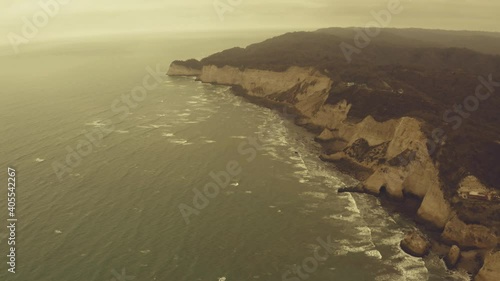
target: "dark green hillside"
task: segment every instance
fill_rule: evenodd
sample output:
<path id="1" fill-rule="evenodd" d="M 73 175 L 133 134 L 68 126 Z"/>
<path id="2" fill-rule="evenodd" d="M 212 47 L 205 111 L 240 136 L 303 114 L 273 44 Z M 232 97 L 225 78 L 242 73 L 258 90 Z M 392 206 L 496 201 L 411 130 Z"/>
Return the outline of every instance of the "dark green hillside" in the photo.
<path id="1" fill-rule="evenodd" d="M 462 48 L 467 48 L 479 52 L 487 54 L 493 54 L 500 55 L 500 34 L 492 32 L 464 31 L 430 30 L 414 28 L 404 28 L 400 29 L 394 28 L 385 28 L 380 35 L 373 39 L 373 42 L 382 45 L 396 45 L 406 47 L 434 47 L 447 48 L 451 47 Z M 337 36 L 345 40 L 352 40 L 356 34 L 356 28 L 325 28 L 317 31 L 321 33 L 325 33 Z"/>
<path id="2" fill-rule="evenodd" d="M 332 28 L 313 32 L 298 32 L 285 34 L 245 48 L 233 48 L 202 59 L 201 64 L 228 65 L 242 68 L 252 68 L 279 71 L 283 71 L 292 66 L 314 67 L 333 79 L 334 85 L 327 102 L 332 104 L 345 99 L 353 105 L 349 115 L 352 120 L 360 120 L 369 115 L 380 121 L 407 116 L 418 118 L 426 123 L 426 132 L 430 137 L 435 129 L 442 128 L 446 135 L 445 143 L 430 152 L 433 157 L 440 164 L 443 180 L 448 186 L 448 196 L 454 195 L 454 189 L 466 170 L 475 175 L 488 185 L 500 189 L 500 86 L 486 101 L 481 101 L 478 110 L 469 113 L 457 129 L 453 128 L 457 121 L 444 120 L 444 113 L 463 103 L 466 98 L 474 94 L 477 87 L 481 83 L 477 77 L 492 75 L 494 81 L 500 82 L 500 56 L 486 53 L 500 53 L 500 35 L 495 33 L 408 29 L 386 29 L 358 54 L 354 54 L 349 64 L 340 48 L 342 41 L 353 45 L 355 29 Z M 343 82 L 353 82 L 367 86 L 345 87 Z"/>

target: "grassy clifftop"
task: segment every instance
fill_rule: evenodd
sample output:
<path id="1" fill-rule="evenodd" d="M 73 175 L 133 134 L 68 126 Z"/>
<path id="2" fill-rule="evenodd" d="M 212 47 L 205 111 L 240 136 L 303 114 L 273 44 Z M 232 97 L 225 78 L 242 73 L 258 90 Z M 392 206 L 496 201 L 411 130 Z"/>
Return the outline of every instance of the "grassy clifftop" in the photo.
<path id="1" fill-rule="evenodd" d="M 201 70 L 203 66 L 203 64 L 199 61 L 195 59 L 192 59 L 184 61 L 177 60 L 172 62 L 172 64 L 178 65 L 197 70 Z"/>
<path id="2" fill-rule="evenodd" d="M 255 68 L 282 71 L 291 66 L 313 66 L 321 70 L 327 70 L 332 74 L 338 74 L 349 73 L 350 68 L 365 75 L 362 70 L 370 70 L 374 67 L 390 65 L 401 65 L 431 69 L 462 69 L 477 72 L 486 72 L 490 73 L 500 70 L 500 58 L 494 55 L 500 55 L 500 37 L 491 37 L 490 39 L 499 45 L 497 50 L 495 44 L 490 45 L 498 52 L 480 53 L 478 49 L 464 48 L 462 44 L 450 42 L 446 44 L 433 41 L 424 41 L 410 38 L 398 37 L 385 30 L 378 36 L 370 39 L 368 46 L 359 49 L 359 53 L 351 55 L 352 62 L 348 62 L 340 47 L 343 42 L 357 48 L 354 39 L 357 33 L 349 28 L 338 33 L 324 32 L 299 32 L 289 33 L 243 48 L 232 48 L 210 56 L 202 60 L 202 64 L 229 65 L 238 67 Z M 484 40 L 477 43 L 482 45 Z M 468 46 L 473 44 L 464 44 Z"/>
<path id="3" fill-rule="evenodd" d="M 500 189 L 500 115 L 498 111 L 500 106 L 500 34 L 496 33 L 410 29 L 384 29 L 378 36 L 371 38 L 366 46 L 358 48 L 355 42 L 358 30 L 350 28 L 332 28 L 309 32 L 288 33 L 244 48 L 232 48 L 205 58 L 199 62 L 191 60 L 183 63 L 198 70 L 203 65 L 229 66 L 277 71 L 284 71 L 292 66 L 314 67 L 332 79 L 333 85 L 327 102 L 334 104 L 344 99 L 352 105 L 348 117 L 355 121 L 371 115 L 377 122 L 407 116 L 425 121 L 425 132 L 431 141 L 429 145 L 429 153 L 439 165 L 443 181 L 448 188 L 444 191 L 450 196 L 456 195 L 455 188 L 465 175 L 472 174 L 491 187 Z M 350 54 L 351 60 L 347 60 L 341 44 L 357 47 L 358 51 Z M 476 98 L 478 89 L 482 99 Z M 345 87 L 346 83 L 351 83 L 351 87 Z"/>
<path id="4" fill-rule="evenodd" d="M 378 35 L 361 44 L 360 31 L 350 28 L 331 28 L 312 32 L 288 33 L 245 48 L 231 48 L 198 61 L 179 62 L 175 64 L 198 70 L 208 64 L 227 68 L 204 67 L 198 76 L 202 82 L 233 85 L 249 98 L 268 104 L 290 107 L 300 113 L 299 124 L 322 132 L 317 138 L 325 149 L 321 159 L 338 163 L 337 167 L 354 173 L 364 183 L 352 190 L 376 193 L 386 192 L 396 198 L 403 199 L 406 204 L 416 197 L 421 198 L 416 216 L 440 229 L 443 242 L 459 245 L 467 250 L 493 247 L 500 234 L 500 205 L 494 201 L 464 199 L 457 192 L 461 182 L 471 188 L 481 186 L 476 179 L 489 188 L 500 190 L 500 33 L 410 29 L 385 29 Z M 482 264 L 478 262 L 478 267 L 465 267 L 468 272 L 476 274 Z M 466 240 L 475 236 L 473 246 Z M 471 252 L 477 258 L 481 250 Z M 485 241 L 491 241 L 487 246 L 481 244 Z M 317 69 L 293 68 L 293 66 Z"/>
<path id="5" fill-rule="evenodd" d="M 241 68 L 252 68 L 277 71 L 283 71 L 292 66 L 314 67 L 333 79 L 334 83 L 328 102 L 335 103 L 344 99 L 353 105 L 348 117 L 361 119 L 369 115 L 380 121 L 406 116 L 415 117 L 426 121 L 426 132 L 430 139 L 436 139 L 436 148 L 429 147 L 431 154 L 440 165 L 444 181 L 450 186 L 456 186 L 465 173 L 472 173 L 489 186 L 500 189 L 500 113 L 500 86 L 500 56 L 494 53 L 500 53 L 500 34 L 495 33 L 408 29 L 385 29 L 379 36 L 372 38 L 368 46 L 353 54 L 349 63 L 340 47 L 343 42 L 355 46 L 354 38 L 358 32 L 354 29 L 332 28 L 311 32 L 298 32 L 285 34 L 245 48 L 234 48 L 209 56 L 200 62 L 205 65 L 211 64 L 219 66 L 229 65 Z M 477 89 L 482 84 L 484 93 L 484 82 L 478 76 L 487 81 L 491 75 L 490 90 L 491 94 L 487 99 L 477 101 L 474 97 Z M 342 87 L 343 82 L 352 82 L 364 86 Z"/>

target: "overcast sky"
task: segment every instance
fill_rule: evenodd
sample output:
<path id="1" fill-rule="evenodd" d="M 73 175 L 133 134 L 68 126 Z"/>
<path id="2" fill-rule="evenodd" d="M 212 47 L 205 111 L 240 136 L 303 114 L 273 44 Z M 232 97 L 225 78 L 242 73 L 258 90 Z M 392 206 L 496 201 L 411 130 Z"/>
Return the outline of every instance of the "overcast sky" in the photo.
<path id="1" fill-rule="evenodd" d="M 40 29 L 38 37 L 54 37 L 71 35 L 75 36 L 99 33 L 113 33 L 154 31 L 168 31 L 183 30 L 284 28 L 292 30 L 306 30 L 334 26 L 363 26 L 372 19 L 371 11 L 383 10 L 391 0 L 63 0 L 69 3 L 60 6 L 60 11 L 50 18 L 48 25 Z M 500 31 L 500 0 L 400 0 L 404 9 L 400 14 L 394 15 L 389 27 L 413 27 L 466 30 Z M 23 18 L 31 20 L 36 13 L 42 10 L 39 3 L 51 2 L 59 0 L 0 0 L 0 32 L 4 34 L 0 38 L 4 42 L 9 32 L 20 34 L 24 25 Z M 234 6 L 223 14 L 222 21 L 214 7 L 216 2 L 222 10 L 225 3 L 233 3 Z"/>

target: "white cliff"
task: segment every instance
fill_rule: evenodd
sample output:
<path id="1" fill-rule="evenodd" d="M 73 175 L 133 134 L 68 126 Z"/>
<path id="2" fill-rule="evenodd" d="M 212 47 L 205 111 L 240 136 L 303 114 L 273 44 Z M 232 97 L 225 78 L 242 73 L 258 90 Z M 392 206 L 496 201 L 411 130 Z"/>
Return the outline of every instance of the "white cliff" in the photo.
<path id="1" fill-rule="evenodd" d="M 201 70 L 188 67 L 183 65 L 172 63 L 167 73 L 167 75 L 172 76 L 198 76 L 201 74 Z"/>
<path id="2" fill-rule="evenodd" d="M 212 65 L 205 65 L 199 74 L 193 70 L 187 70 L 176 66 L 168 73 L 189 73 L 197 76 L 202 82 L 215 84 L 239 86 L 250 96 L 263 98 L 294 107 L 302 115 L 303 123 L 323 128 L 323 132 L 317 139 L 323 142 L 330 140 L 340 140 L 339 152 L 322 157 L 327 160 L 347 159 L 374 171 L 363 183 L 366 191 L 377 194 L 383 189 L 393 198 L 403 198 L 407 193 L 422 199 L 417 215 L 420 219 L 438 229 L 450 231 L 450 220 L 458 221 L 444 195 L 438 167 L 432 160 L 427 148 L 427 137 L 422 130 L 422 121 L 409 117 L 405 117 L 379 122 L 369 115 L 357 123 L 350 122 L 347 117 L 352 106 L 345 100 L 330 105 L 327 101 L 335 81 L 313 68 L 292 67 L 283 72 L 254 69 L 241 69 L 229 66 L 219 67 Z M 368 149 L 363 155 L 354 155 L 348 149 L 360 142 L 367 143 Z M 474 242 L 467 240 L 470 247 L 474 247 Z M 454 237 L 453 242 L 460 243 L 460 239 Z"/>
<path id="3" fill-rule="evenodd" d="M 426 148 L 427 137 L 422 133 L 420 121 L 413 118 L 406 117 L 379 123 L 370 116 L 355 124 L 348 122 L 347 118 L 351 105 L 344 101 L 334 104 L 325 104 L 333 83 L 330 78 L 311 68 L 292 67 L 283 72 L 275 72 L 266 70 L 248 69 L 241 70 L 235 67 L 228 66 L 220 67 L 211 65 L 204 66 L 199 77 L 202 82 L 229 85 L 237 85 L 246 90 L 248 95 L 273 99 L 279 94 L 288 93 L 291 97 L 287 102 L 294 106 L 299 112 L 307 118 L 310 124 L 330 129 L 335 138 L 346 140 L 348 146 L 360 139 L 366 140 L 370 146 L 374 146 L 389 142 L 384 158 L 391 159 L 399 155 L 406 150 L 414 151 L 416 155 L 407 166 L 402 167 L 386 165 L 368 165 L 376 171 L 365 183 L 367 189 L 374 193 L 379 193 L 383 185 L 389 194 L 395 197 L 403 197 L 404 192 L 414 194 L 423 200 L 418 214 L 421 218 L 439 228 L 443 228 L 451 215 L 450 206 L 444 198 L 440 183 L 438 170 L 432 162 Z M 340 154 L 339 158 L 348 157 Z"/>

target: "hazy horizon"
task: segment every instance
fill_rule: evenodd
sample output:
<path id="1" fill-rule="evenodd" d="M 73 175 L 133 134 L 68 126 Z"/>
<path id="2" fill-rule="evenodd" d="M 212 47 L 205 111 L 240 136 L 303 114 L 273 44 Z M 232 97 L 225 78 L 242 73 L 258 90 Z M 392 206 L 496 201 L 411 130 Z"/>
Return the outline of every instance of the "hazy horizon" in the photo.
<path id="1" fill-rule="evenodd" d="M 0 96 L 0 153 L 4 182 L 0 216 L 5 220 L 0 235 L 3 260 L 0 281 L 345 281 L 500 281 L 500 51 L 499 0 L 138 0 L 0 0 L 0 75 L 3 87 Z"/>
<path id="2" fill-rule="evenodd" d="M 9 44 L 11 40 L 8 36 L 14 34 L 21 36 L 27 20 L 31 23 L 35 15 L 42 13 L 48 14 L 47 23 L 41 26 L 32 40 L 114 34 L 199 31 L 248 30 L 312 30 L 329 27 L 343 27 L 364 26 L 374 19 L 372 13 L 386 9 L 391 0 L 328 1 L 324 0 L 304 1 L 273 1 L 215 0 L 205 1 L 185 0 L 187 1 L 157 0 L 140 1 L 136 0 L 124 0 L 116 4 L 109 0 L 100 1 L 94 0 L 81 1 L 69 0 L 28 0 L 19 1 L 0 0 L 0 30 L 3 34 L 0 40 L 0 44 Z M 402 8 L 400 13 L 394 15 L 386 27 L 485 31 L 500 32 L 500 28 L 497 24 L 496 12 L 500 6 L 500 2 L 484 0 L 475 1 L 463 0 L 458 1 L 444 0 L 437 1 L 425 0 L 420 1 L 402 0 L 400 4 Z"/>

